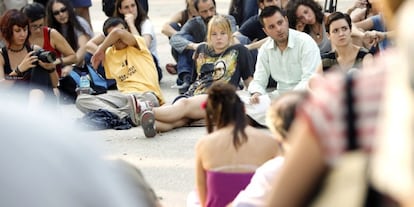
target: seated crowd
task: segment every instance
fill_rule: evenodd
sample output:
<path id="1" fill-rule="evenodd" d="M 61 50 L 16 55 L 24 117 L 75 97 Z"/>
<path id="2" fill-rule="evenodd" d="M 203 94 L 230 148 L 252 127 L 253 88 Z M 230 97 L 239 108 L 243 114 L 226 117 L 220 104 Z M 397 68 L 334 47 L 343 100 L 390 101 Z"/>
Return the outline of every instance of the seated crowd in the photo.
<path id="1" fill-rule="evenodd" d="M 412 103 L 414 75 L 412 57 L 412 29 L 404 27 L 400 21 L 409 22 L 408 10 L 414 7 L 411 1 L 371 0 L 356 0 L 347 11 L 326 12 L 317 0 L 257 0 L 254 13 L 245 18 L 235 17 L 233 2 L 230 14 L 217 14 L 216 0 L 185 0 L 186 8 L 172 16 L 162 27 L 162 33 L 168 37 L 175 63 L 168 63 L 165 67 L 167 72 L 176 76 L 177 97 L 172 100 L 165 100 L 160 85 L 163 77 L 154 26 L 148 16 L 148 3 L 142 6 L 139 0 L 115 0 L 113 15 L 104 22 L 102 31 L 94 35 L 88 21 L 77 15 L 70 0 L 49 0 L 45 7 L 38 3 L 27 4 L 23 8 L 6 10 L 0 18 L 1 37 L 4 45 L 1 49 L 0 64 L 0 86 L 9 92 L 22 85 L 29 104 L 35 108 L 46 102 L 58 103 L 68 88 L 68 77 L 76 85 L 71 88 L 75 105 L 86 116 L 99 113 L 111 116 L 111 128 L 124 129 L 141 126 L 145 136 L 149 138 L 176 128 L 195 125 L 206 126 L 207 134 L 199 140 L 195 148 L 196 191 L 193 206 L 289 206 L 318 205 L 315 195 L 319 182 L 335 169 L 349 151 L 364 151 L 363 157 L 370 160 L 363 168 L 371 170 L 366 175 L 367 183 L 373 186 L 363 199 L 366 205 L 381 202 L 406 206 L 414 205 L 414 183 L 403 182 L 414 178 L 414 170 L 394 163 L 391 150 L 395 150 L 389 140 L 392 136 L 390 130 L 402 130 L 398 141 L 413 144 L 407 139 L 412 133 L 412 107 L 407 107 L 408 113 L 393 113 L 399 99 L 405 103 Z M 93 90 L 86 92 L 77 89 L 79 76 L 87 73 L 96 73 L 107 82 L 106 89 L 112 84 L 113 91 L 100 94 Z M 386 170 L 387 175 L 377 172 L 388 163 L 401 171 Z M 411 157 L 405 164 L 412 166 L 413 148 L 403 148 Z M 406 176 L 392 183 L 386 176 Z M 390 122 L 399 118 L 407 122 L 400 125 Z M 376 194 L 375 200 L 369 197 L 372 189 Z M 270 133 L 257 128 L 270 128 Z M 247 1 L 237 1 L 246 7 Z M 394 156 L 408 156 L 402 152 Z M 43 50 L 50 51 L 46 56 Z"/>

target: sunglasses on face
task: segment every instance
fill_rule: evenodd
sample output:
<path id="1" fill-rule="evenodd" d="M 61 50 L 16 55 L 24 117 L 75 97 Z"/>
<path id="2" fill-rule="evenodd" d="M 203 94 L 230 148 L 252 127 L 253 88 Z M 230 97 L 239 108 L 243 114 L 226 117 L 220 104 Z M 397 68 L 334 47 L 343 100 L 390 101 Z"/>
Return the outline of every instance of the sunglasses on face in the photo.
<path id="1" fill-rule="evenodd" d="M 55 16 L 56 16 L 60 14 L 61 13 L 63 13 L 67 11 L 67 8 L 66 7 L 62 7 L 60 10 L 54 11 L 51 13 Z"/>

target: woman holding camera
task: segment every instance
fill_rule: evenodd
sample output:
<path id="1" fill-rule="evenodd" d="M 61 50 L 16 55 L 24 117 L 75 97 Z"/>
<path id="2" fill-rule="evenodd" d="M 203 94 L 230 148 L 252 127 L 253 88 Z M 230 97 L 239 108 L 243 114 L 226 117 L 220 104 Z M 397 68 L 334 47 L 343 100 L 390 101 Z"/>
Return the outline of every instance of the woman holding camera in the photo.
<path id="1" fill-rule="evenodd" d="M 0 23 L 0 30 L 5 42 L 5 47 L 1 48 L 0 63 L 0 82 L 2 87 L 14 87 L 16 86 L 29 87 L 30 91 L 30 98 L 37 98 L 30 100 L 35 100 L 42 103 L 46 96 L 47 97 L 52 97 L 52 88 L 57 86 L 57 79 L 51 79 L 50 76 L 57 76 L 54 64 L 39 60 L 34 50 L 39 50 L 39 46 L 30 45 L 29 40 L 29 20 L 23 13 L 15 9 L 13 9 L 5 12 L 1 18 Z"/>
<path id="2" fill-rule="evenodd" d="M 54 61 L 59 77 L 67 75 L 66 72 L 62 74 L 61 67 L 65 65 L 70 65 L 76 62 L 76 56 L 75 52 L 70 45 L 62 35 L 56 29 L 50 28 L 44 25 L 45 19 L 45 9 L 43 5 L 35 2 L 36 3 L 28 4 L 22 8 L 22 12 L 28 17 L 29 21 L 29 28 L 30 30 L 29 43 L 37 45 L 48 51 L 52 51 L 56 53 L 58 58 Z"/>

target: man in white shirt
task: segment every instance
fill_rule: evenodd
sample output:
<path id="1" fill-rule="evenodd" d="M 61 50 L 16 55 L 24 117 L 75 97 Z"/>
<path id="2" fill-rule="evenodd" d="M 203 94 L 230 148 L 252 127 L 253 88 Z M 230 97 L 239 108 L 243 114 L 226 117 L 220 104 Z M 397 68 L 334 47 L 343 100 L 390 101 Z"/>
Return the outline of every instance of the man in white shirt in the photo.
<path id="1" fill-rule="evenodd" d="M 264 113 L 257 113 L 254 105 L 259 104 L 264 95 L 269 95 L 270 98 L 274 98 L 287 91 L 294 90 L 307 90 L 308 81 L 321 61 L 319 49 L 316 43 L 309 35 L 295 30 L 289 29 L 287 15 L 278 7 L 274 6 L 270 6 L 263 9 L 259 16 L 259 19 L 263 27 L 264 32 L 270 37 L 259 49 L 255 72 L 253 79 L 249 85 L 248 90 L 251 94 L 250 99 L 250 106 L 246 107 L 247 114 L 257 122 L 264 126 Z M 276 89 L 267 94 L 266 87 L 268 83 L 269 77 L 272 77 L 278 84 Z"/>

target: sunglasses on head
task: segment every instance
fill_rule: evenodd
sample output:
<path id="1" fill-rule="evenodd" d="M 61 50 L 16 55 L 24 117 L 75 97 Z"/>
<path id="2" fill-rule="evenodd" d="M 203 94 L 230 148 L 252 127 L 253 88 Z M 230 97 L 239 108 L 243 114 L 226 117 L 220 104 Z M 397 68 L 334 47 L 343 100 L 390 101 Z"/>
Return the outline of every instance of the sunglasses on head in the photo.
<path id="1" fill-rule="evenodd" d="M 54 16 L 59 15 L 61 13 L 63 13 L 67 11 L 67 8 L 66 7 L 62 7 L 60 10 L 54 11 L 52 13 Z"/>

